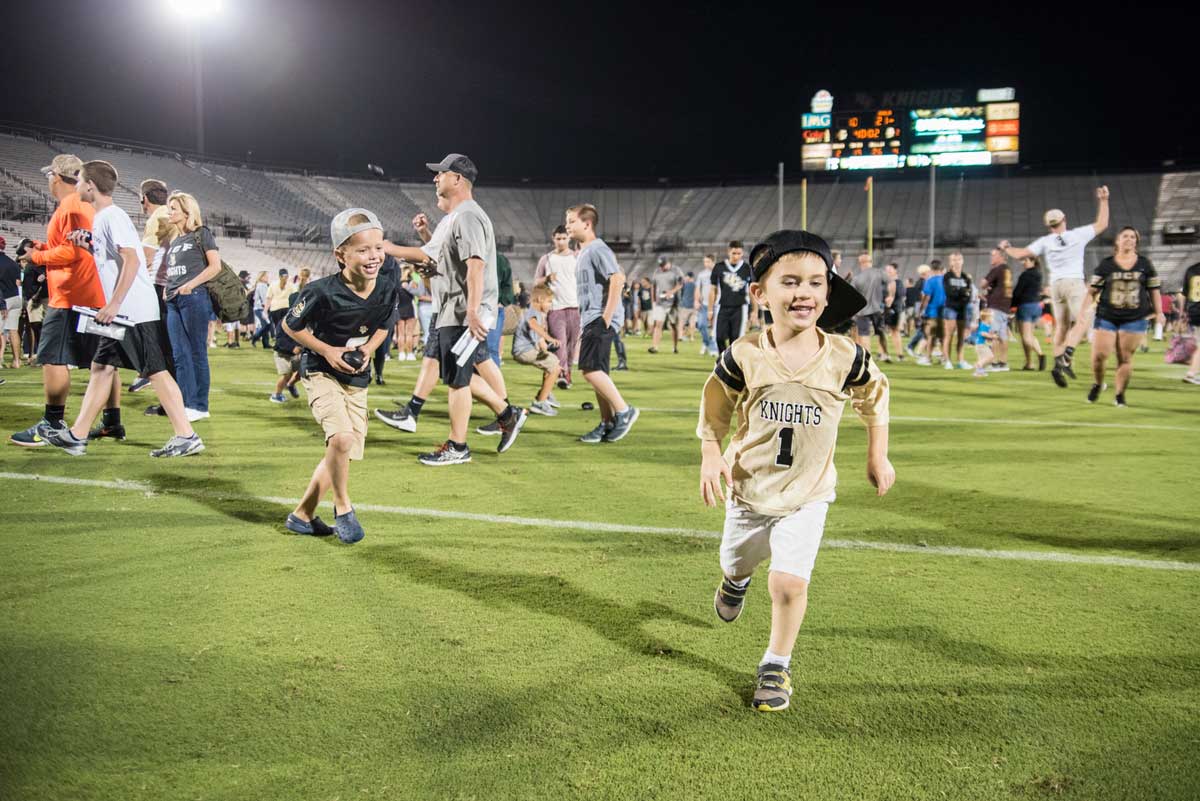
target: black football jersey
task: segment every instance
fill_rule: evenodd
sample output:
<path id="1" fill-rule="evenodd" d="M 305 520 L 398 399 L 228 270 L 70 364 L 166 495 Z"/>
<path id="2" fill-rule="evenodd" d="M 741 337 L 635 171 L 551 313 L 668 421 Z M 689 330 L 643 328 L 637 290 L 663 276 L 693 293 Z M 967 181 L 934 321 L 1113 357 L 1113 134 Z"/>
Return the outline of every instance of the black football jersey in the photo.
<path id="1" fill-rule="evenodd" d="M 1099 291 L 1096 314 L 1099 318 L 1118 324 L 1144 319 L 1156 312 L 1149 292 L 1160 288 L 1161 282 L 1155 269 L 1149 260 L 1139 255 L 1133 267 L 1127 270 L 1118 265 L 1112 256 L 1105 258 L 1096 269 L 1090 283 L 1091 289 Z"/>
<path id="2" fill-rule="evenodd" d="M 1186 311 L 1190 326 L 1200 326 L 1200 262 L 1189 267 L 1185 272 L 1183 290 L 1185 295 Z"/>

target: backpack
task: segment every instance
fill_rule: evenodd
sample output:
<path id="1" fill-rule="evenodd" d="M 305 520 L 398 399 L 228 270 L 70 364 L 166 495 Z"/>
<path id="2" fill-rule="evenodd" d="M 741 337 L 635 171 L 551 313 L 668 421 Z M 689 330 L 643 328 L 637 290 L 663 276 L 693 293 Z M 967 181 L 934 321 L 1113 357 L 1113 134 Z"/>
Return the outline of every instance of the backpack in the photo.
<path id="1" fill-rule="evenodd" d="M 1167 364 L 1187 364 L 1190 360 L 1197 346 L 1195 338 L 1176 335 L 1171 340 L 1165 354 L 1164 359 Z"/>
<path id="2" fill-rule="evenodd" d="M 220 272 L 205 284 L 211 300 L 214 312 L 223 323 L 241 322 L 252 314 L 251 302 L 240 279 L 228 263 L 222 260 Z M 204 227 L 194 230 L 198 249 L 200 246 L 200 232 Z"/>

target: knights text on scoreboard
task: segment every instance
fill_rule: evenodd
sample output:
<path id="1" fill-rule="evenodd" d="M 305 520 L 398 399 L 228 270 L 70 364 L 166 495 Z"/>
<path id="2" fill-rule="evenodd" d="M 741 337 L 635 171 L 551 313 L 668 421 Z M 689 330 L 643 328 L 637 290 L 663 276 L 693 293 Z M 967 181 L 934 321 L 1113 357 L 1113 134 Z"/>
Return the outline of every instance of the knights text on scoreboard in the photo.
<path id="1" fill-rule="evenodd" d="M 857 94 L 846 105 L 860 110 L 842 111 L 835 108 L 833 95 L 823 89 L 812 98 L 812 111 L 802 116 L 802 157 L 804 170 L 823 171 L 941 166 L 962 167 L 1018 164 L 1019 158 L 1019 105 L 1011 88 L 971 90 L 936 90 L 913 92 L 889 92 L 878 95 Z"/>

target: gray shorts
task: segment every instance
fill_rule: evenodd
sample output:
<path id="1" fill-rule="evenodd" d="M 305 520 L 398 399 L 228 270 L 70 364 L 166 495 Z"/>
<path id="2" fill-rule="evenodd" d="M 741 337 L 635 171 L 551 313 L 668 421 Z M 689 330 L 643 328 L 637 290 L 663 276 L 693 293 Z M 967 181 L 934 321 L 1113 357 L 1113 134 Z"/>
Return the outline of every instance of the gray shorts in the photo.
<path id="1" fill-rule="evenodd" d="M 1009 339 L 1009 321 L 1011 316 L 1008 312 L 999 310 L 992 308 L 991 311 L 993 320 L 992 325 L 992 330 L 996 333 L 998 340 L 1007 342 Z"/>

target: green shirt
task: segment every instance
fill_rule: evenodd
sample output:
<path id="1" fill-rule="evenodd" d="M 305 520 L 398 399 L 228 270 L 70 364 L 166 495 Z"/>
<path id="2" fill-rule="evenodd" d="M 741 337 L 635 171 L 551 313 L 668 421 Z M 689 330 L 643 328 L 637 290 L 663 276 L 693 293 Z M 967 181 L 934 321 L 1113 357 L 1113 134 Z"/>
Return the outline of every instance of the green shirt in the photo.
<path id="1" fill-rule="evenodd" d="M 513 285 L 511 267 L 509 261 L 503 254 L 497 253 L 497 275 L 499 287 L 499 294 L 498 301 L 501 306 L 508 306 L 514 304 L 516 300 L 513 290 Z"/>

